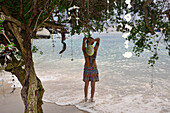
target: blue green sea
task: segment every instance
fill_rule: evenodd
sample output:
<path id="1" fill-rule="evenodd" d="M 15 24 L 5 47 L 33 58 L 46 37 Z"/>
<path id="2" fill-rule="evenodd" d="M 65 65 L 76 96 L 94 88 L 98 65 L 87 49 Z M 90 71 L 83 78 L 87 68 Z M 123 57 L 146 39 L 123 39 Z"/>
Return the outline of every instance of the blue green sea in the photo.
<path id="1" fill-rule="evenodd" d="M 33 54 L 35 65 L 35 69 L 38 76 L 42 81 L 45 91 L 44 95 L 43 100 L 48 102 L 55 103 L 58 105 L 75 105 L 78 109 L 87 111 L 93 113 L 170 113 L 170 56 L 169 58 L 168 53 L 162 43 L 159 45 L 160 49 L 159 53 L 159 59 L 153 68 L 148 65 L 149 57 L 153 54 L 146 50 L 139 58 L 133 54 L 131 58 L 126 58 L 122 55 L 126 52 L 132 52 L 132 47 L 133 45 L 130 41 L 129 45 L 129 49 L 125 48 L 125 39 L 123 38 L 121 33 L 113 32 L 115 33 L 94 33 L 91 35 L 95 38 L 100 37 L 101 41 L 97 57 L 97 62 L 99 73 L 99 82 L 96 83 L 96 90 L 94 98 L 95 102 L 83 102 L 84 96 L 83 87 L 84 89 L 84 82 L 82 81 L 83 75 L 84 58 L 82 51 L 82 40 L 84 36 L 82 35 L 66 36 L 69 38 L 66 39 L 67 47 L 66 51 L 61 55 L 59 55 L 59 52 L 62 48 L 61 40 L 57 38 L 59 35 L 53 35 L 53 39 L 36 39 L 32 40 L 33 45 L 36 45 L 39 50 L 38 52 Z M 89 88 L 89 98 L 90 96 L 90 86 Z M 40 51 L 44 52 L 41 56 Z M 70 60 L 73 58 L 73 61 Z"/>

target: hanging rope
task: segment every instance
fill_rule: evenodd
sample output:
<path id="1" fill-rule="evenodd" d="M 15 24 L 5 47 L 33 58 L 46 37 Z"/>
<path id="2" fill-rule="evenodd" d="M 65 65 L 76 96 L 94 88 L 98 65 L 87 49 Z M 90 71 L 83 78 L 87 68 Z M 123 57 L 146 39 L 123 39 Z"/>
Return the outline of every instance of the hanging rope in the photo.
<path id="1" fill-rule="evenodd" d="M 54 41 L 55 43 L 53 34 L 54 32 L 52 27 L 52 32 L 51 36 L 52 42 L 53 51 L 54 53 L 54 48 L 55 46 Z"/>
<path id="2" fill-rule="evenodd" d="M 73 44 L 72 37 L 71 38 L 71 57 L 72 55 L 71 61 L 75 60 L 73 58 L 73 46 L 72 48 Z"/>
<path id="3" fill-rule="evenodd" d="M 13 75 L 12 77 L 12 88 L 13 88 L 11 92 L 9 93 L 14 93 L 14 92 L 16 89 L 15 80 Z"/>
<path id="4" fill-rule="evenodd" d="M 107 11 L 107 22 L 109 18 L 109 5 L 110 1 L 108 0 L 107 1 L 107 5 L 106 3 Z"/>

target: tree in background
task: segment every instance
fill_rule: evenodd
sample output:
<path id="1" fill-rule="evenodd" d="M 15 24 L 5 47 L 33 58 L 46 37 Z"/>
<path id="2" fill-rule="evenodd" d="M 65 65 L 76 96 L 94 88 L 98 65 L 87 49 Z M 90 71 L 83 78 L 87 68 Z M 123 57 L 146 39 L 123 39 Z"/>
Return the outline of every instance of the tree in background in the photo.
<path id="1" fill-rule="evenodd" d="M 59 30 L 57 31 L 61 33 L 70 32 L 72 36 L 76 33 L 83 33 L 86 35 L 90 35 L 90 32 L 102 32 L 104 28 L 111 27 L 115 27 L 117 31 L 126 32 L 130 32 L 127 39 L 133 41 L 134 45 L 133 51 L 138 55 L 146 49 L 151 51 L 154 53 L 149 62 L 152 66 L 157 58 L 158 60 L 158 45 L 162 39 L 165 44 L 166 49 L 170 50 L 170 46 L 169 44 L 170 38 L 169 34 L 170 30 L 169 26 L 170 24 L 168 19 L 169 17 L 168 0 L 159 0 L 155 1 L 151 0 L 132 0 L 130 3 L 131 7 L 127 5 L 128 0 L 125 1 L 117 0 L 78 0 L 16 0 L 0 0 L 0 7 L 1 17 L 4 17 L 3 27 L 4 33 L 10 41 L 14 43 L 16 48 L 18 49 L 18 53 L 11 53 L 10 56 L 11 58 L 6 61 L 7 65 L 4 70 L 10 72 L 17 77 L 23 87 L 22 86 L 21 94 L 25 107 L 25 113 L 31 112 L 32 113 L 39 113 L 43 112 L 41 106 L 43 104 L 42 99 L 44 91 L 43 87 L 40 81 L 36 75 L 34 68 L 34 63 L 32 57 L 32 50 L 31 39 L 36 38 L 36 33 L 39 29 L 44 27 Z M 155 34 L 155 30 L 159 30 L 162 34 L 162 37 L 160 37 Z M 124 17 L 130 18 L 129 14 L 133 17 L 128 21 L 125 20 Z M 64 43 L 65 38 L 63 33 L 62 42 Z M 9 41 L 4 42 L 9 44 Z M 158 37 L 158 39 L 154 37 Z"/>

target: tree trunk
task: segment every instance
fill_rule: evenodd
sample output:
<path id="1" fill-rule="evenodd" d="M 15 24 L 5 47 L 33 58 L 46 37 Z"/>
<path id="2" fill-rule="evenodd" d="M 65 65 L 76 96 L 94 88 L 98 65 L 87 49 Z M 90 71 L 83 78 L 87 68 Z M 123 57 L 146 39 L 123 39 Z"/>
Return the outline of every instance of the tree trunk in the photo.
<path id="1" fill-rule="evenodd" d="M 30 76 L 31 80 L 30 78 L 29 82 L 30 80 L 29 85 L 29 89 L 27 93 L 28 95 L 26 99 L 27 99 L 27 104 L 25 104 L 25 113 L 43 113 L 42 106 L 43 103 L 42 98 L 44 93 L 44 89 L 41 82 L 38 77 L 37 77 L 33 66 L 32 65 Z M 13 61 L 8 60 L 7 66 L 5 70 L 6 71 L 10 72 L 15 75 L 18 79 L 22 86 L 24 86 L 25 73 L 25 69 L 22 68 L 22 67 L 24 64 L 24 62 L 18 61 L 15 57 L 14 55 L 11 56 L 12 60 Z M 31 99 L 33 98 L 36 98 L 36 100 Z M 23 98 L 22 94 L 21 92 L 21 95 Z M 33 104 L 34 102 L 34 106 Z"/>
<path id="2" fill-rule="evenodd" d="M 44 89 L 41 82 L 37 76 L 38 85 L 37 83 L 37 88 L 38 86 L 37 95 L 37 99 L 38 97 L 37 106 L 37 113 L 43 113 L 42 104 L 43 104 L 42 97 L 43 99 Z"/>
<path id="3" fill-rule="evenodd" d="M 37 113 L 37 100 L 38 102 L 37 93 L 37 89 L 38 91 L 37 86 L 37 82 L 38 84 L 35 72 L 33 66 L 30 66 L 29 72 L 29 76 L 27 76 L 27 69 L 26 72 L 26 77 L 29 77 L 25 79 L 24 87 L 22 88 L 22 92 L 21 92 L 23 99 L 25 102 L 25 113 Z"/>
<path id="4" fill-rule="evenodd" d="M 21 91 L 21 95 L 25 105 L 25 113 L 41 113 L 43 112 L 41 106 L 43 102 L 42 101 L 43 92 L 44 92 L 40 81 L 37 77 L 34 69 L 34 65 L 32 57 L 31 44 L 31 38 L 30 33 L 29 26 L 25 25 L 26 26 L 26 30 L 24 34 L 22 32 L 22 36 L 25 40 L 24 43 L 26 51 L 26 54 L 21 53 L 25 61 L 25 72 L 26 72 L 25 76 L 24 85 Z M 39 102 L 41 103 L 38 103 Z"/>
<path id="5" fill-rule="evenodd" d="M 35 70 L 34 72 L 34 67 L 31 67 L 29 81 L 29 85 L 27 99 L 27 103 L 25 107 L 25 113 L 43 113 L 43 111 L 41 105 L 43 104 L 42 99 L 44 91 L 43 87 L 42 86 L 41 82 L 36 75 Z"/>
<path id="6" fill-rule="evenodd" d="M 42 107 L 41 107 L 43 103 L 42 100 L 43 95 L 44 91 L 43 87 L 41 83 L 41 82 L 36 75 L 34 68 L 34 65 L 32 57 L 31 44 L 31 39 L 29 29 L 28 29 L 22 33 L 17 30 L 19 29 L 15 26 L 13 24 L 10 30 L 13 30 L 16 35 L 14 36 L 18 36 L 18 39 L 21 38 L 25 41 L 21 41 L 20 46 L 23 42 L 24 45 L 22 49 L 21 47 L 18 48 L 21 48 L 22 56 L 22 63 L 16 59 L 14 55 L 11 56 L 12 60 L 13 61 L 8 60 L 8 62 L 7 66 L 5 70 L 9 72 L 10 72 L 16 76 L 22 85 L 23 87 L 21 91 L 21 96 L 23 100 L 25 107 L 25 113 L 43 113 Z M 21 67 L 24 65 L 25 65 L 25 69 Z M 22 50 L 23 49 L 25 50 Z"/>

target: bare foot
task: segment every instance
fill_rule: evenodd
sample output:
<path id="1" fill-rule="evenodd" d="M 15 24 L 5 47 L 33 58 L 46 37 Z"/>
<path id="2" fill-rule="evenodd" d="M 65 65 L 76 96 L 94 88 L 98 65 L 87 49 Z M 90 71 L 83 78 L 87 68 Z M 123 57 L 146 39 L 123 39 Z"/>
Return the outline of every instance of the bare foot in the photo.
<path id="1" fill-rule="evenodd" d="M 92 99 L 91 97 L 90 102 L 95 102 L 93 98 Z"/>
<path id="2" fill-rule="evenodd" d="M 88 99 L 86 98 L 84 100 L 86 103 Z"/>

